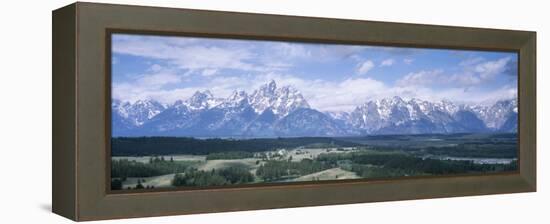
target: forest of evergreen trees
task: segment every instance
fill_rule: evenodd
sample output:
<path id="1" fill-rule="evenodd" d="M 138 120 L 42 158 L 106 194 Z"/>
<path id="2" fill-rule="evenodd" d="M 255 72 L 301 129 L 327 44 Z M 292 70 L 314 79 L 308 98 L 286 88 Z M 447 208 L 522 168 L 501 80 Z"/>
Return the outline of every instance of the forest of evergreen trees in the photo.
<path id="1" fill-rule="evenodd" d="M 183 173 L 179 173 L 175 175 L 172 181 L 172 185 L 175 186 L 201 187 L 208 186 L 220 186 L 234 184 L 240 184 L 249 183 L 254 181 L 254 177 L 247 169 L 240 167 L 227 167 L 229 168 L 220 169 L 218 170 L 214 169 L 210 171 L 205 171 L 194 169 L 190 169 Z"/>
<path id="2" fill-rule="evenodd" d="M 335 165 L 342 161 L 349 161 L 358 166 L 352 166 L 352 171 L 363 177 L 370 177 L 373 175 L 378 177 L 385 176 L 389 177 L 396 176 L 416 175 L 423 174 L 436 175 L 459 174 L 482 172 L 512 171 L 517 169 L 517 162 L 513 162 L 509 164 L 477 164 L 472 161 L 442 160 L 437 159 L 421 158 L 409 155 L 393 153 L 394 154 L 379 154 L 371 153 L 355 152 L 353 153 L 341 153 L 321 154 L 317 159 L 318 161 L 333 165 Z M 375 169 L 371 169 L 373 166 L 381 168 L 377 174 Z"/>
<path id="3" fill-rule="evenodd" d="M 408 176 L 466 174 L 479 173 L 488 173 L 518 170 L 517 159 L 507 164 L 479 164 L 469 160 L 448 160 L 444 157 L 493 158 L 503 158 L 512 159 L 517 158 L 517 139 L 509 135 L 479 135 L 473 136 L 456 134 L 443 136 L 445 142 L 424 140 L 410 142 L 410 138 L 429 139 L 429 136 L 383 136 L 356 138 L 286 138 L 264 139 L 205 139 L 170 137 L 143 137 L 131 138 L 121 137 L 112 139 L 112 156 L 150 156 L 149 161 L 141 162 L 121 158 L 112 160 L 111 185 L 112 189 L 122 189 L 126 178 L 138 178 L 137 185 L 134 179 L 132 189 L 151 188 L 142 178 L 173 174 L 172 186 L 182 186 L 197 187 L 286 181 L 306 175 L 337 167 L 354 173 L 361 178 L 386 178 Z M 204 155 L 204 160 L 174 161 L 170 155 L 176 154 L 193 155 Z M 323 152 L 298 160 L 292 160 L 292 153 L 304 153 L 309 147 Z M 217 166 L 227 161 L 212 161 L 215 160 L 242 160 L 231 165 Z M 204 170 L 204 164 L 214 163 L 218 169 Z M 354 147 L 351 152 L 347 147 Z M 257 158 L 252 161 L 247 158 Z"/>
<path id="4" fill-rule="evenodd" d="M 321 171 L 327 169 L 331 168 L 329 164 L 309 159 L 304 159 L 298 162 L 287 161 L 285 160 L 280 161 L 274 160 L 269 161 L 265 164 L 260 166 L 256 171 L 256 175 L 266 181 L 271 181 L 278 180 L 284 178 L 297 177 Z"/>
<path id="5" fill-rule="evenodd" d="M 149 177 L 182 172 L 195 163 L 188 161 L 173 161 L 173 159 L 166 159 L 163 157 L 151 157 L 148 163 L 144 163 L 125 159 L 117 160 L 112 160 L 111 165 L 111 177 L 114 178 L 141 177 Z"/>
<path id="6" fill-rule="evenodd" d="M 254 157 L 254 153 L 250 152 L 238 151 L 231 151 L 229 152 L 223 152 L 211 153 L 206 156 L 206 160 L 219 160 L 226 159 L 224 160 L 231 159 L 239 159 L 250 158 Z"/>
<path id="7" fill-rule="evenodd" d="M 282 148 L 294 148 L 314 144 L 318 144 L 322 143 L 334 146 L 347 147 L 355 146 L 360 144 L 330 138 L 318 137 L 286 138 L 254 139 L 221 139 L 217 138 L 213 139 L 201 139 L 182 137 L 116 137 L 111 139 L 111 152 L 112 156 L 139 156 L 162 155 L 180 154 L 195 155 L 205 155 L 213 153 L 236 151 L 249 152 L 258 152 L 269 151 Z"/>

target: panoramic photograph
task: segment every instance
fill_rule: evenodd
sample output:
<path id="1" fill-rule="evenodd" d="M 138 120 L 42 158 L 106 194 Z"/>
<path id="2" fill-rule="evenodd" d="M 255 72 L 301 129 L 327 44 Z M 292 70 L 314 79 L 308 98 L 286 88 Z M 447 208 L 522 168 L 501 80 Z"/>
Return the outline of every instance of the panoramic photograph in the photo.
<path id="1" fill-rule="evenodd" d="M 491 174 L 518 170 L 518 106 L 517 95 L 518 73 L 518 55 L 514 52 L 397 47 L 195 37 L 164 36 L 114 33 L 111 38 L 111 190 L 151 189 L 184 187 L 197 188 L 314 182 L 361 179 L 372 180 L 412 177 Z"/>

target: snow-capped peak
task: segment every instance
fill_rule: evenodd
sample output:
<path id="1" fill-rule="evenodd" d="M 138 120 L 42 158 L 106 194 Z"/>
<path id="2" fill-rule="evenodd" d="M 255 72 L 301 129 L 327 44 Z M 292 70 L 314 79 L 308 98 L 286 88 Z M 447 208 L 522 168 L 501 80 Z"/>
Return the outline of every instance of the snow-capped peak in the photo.
<path id="1" fill-rule="evenodd" d="M 230 96 L 228 99 L 229 101 L 238 102 L 245 100 L 247 100 L 248 96 L 248 94 L 244 91 L 240 90 L 242 91 L 234 91 Z"/>
<path id="2" fill-rule="evenodd" d="M 233 92 L 228 98 L 224 100 L 224 102 L 218 105 L 218 107 L 223 108 L 236 107 L 240 107 L 245 106 L 249 104 L 249 98 L 248 94 L 244 91 L 240 90 L 242 91 L 233 91 Z"/>
<path id="3" fill-rule="evenodd" d="M 188 99 L 184 102 L 186 106 L 187 106 L 192 110 L 198 110 L 209 109 L 214 107 L 222 103 L 224 101 L 223 100 L 216 98 L 215 99 L 213 95 L 210 91 L 206 90 L 204 91 L 197 91 Z"/>
<path id="4" fill-rule="evenodd" d="M 270 81 L 270 82 L 264 85 L 266 90 L 271 91 L 269 92 L 273 92 L 277 89 L 277 85 L 275 81 L 273 80 Z"/>
<path id="5" fill-rule="evenodd" d="M 129 120 L 133 125 L 138 126 L 142 125 L 143 123 L 152 118 L 163 111 L 166 107 L 162 104 L 157 101 L 151 100 L 138 100 L 132 103 L 130 102 L 123 102 L 116 100 L 118 101 L 113 101 L 113 107 L 112 109 L 116 111 L 120 116 Z"/>
<path id="6" fill-rule="evenodd" d="M 219 133 L 230 135 L 251 135 L 272 136 L 280 130 L 292 136 L 303 134 L 305 129 L 314 135 L 321 133 L 333 135 L 382 134 L 452 133 L 463 132 L 517 132 L 517 99 L 503 100 L 490 104 L 457 104 L 448 100 L 432 101 L 413 98 L 405 99 L 398 96 L 366 101 L 349 113 L 338 111 L 318 111 L 311 108 L 301 93 L 292 86 L 279 86 L 272 80 L 249 94 L 244 91 L 234 91 L 226 98 L 217 98 L 209 91 L 197 91 L 188 99 L 176 101 L 174 104 L 167 106 L 153 100 L 144 99 L 133 102 L 126 102 L 115 99 L 112 102 L 113 122 L 113 129 L 118 135 L 136 130 L 144 131 L 139 133 L 178 133 L 184 135 Z"/>
<path id="7" fill-rule="evenodd" d="M 263 85 L 257 90 L 254 91 L 250 96 L 250 102 L 256 113 L 260 114 L 268 108 L 272 110 L 274 114 L 281 116 L 285 116 L 291 112 L 299 108 L 309 108 L 309 105 L 300 92 L 291 86 L 285 86 L 278 88 L 276 83 L 273 79 L 270 82 Z"/>
<path id="8" fill-rule="evenodd" d="M 345 121 L 349 120 L 350 116 L 349 118 L 350 114 L 348 112 L 342 111 L 328 111 L 324 113 L 328 115 L 332 118 L 337 120 L 341 120 Z"/>
<path id="9" fill-rule="evenodd" d="M 517 99 L 511 99 L 509 100 L 500 100 L 495 103 L 491 105 L 472 105 L 465 107 L 469 110 L 475 113 L 480 119 L 484 121 L 488 128 L 497 129 L 505 123 L 511 113 L 517 113 Z"/>

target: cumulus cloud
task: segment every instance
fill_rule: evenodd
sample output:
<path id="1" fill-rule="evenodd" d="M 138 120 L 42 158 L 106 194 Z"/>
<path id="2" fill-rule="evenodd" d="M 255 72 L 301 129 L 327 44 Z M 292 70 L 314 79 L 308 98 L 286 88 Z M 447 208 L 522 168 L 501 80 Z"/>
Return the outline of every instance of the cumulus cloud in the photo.
<path id="1" fill-rule="evenodd" d="M 462 70 L 458 72 L 450 73 L 440 69 L 415 72 L 409 73 L 396 81 L 397 86 L 406 86 L 410 85 L 423 86 L 432 86 L 436 85 L 440 87 L 446 86 L 449 87 L 454 87 L 469 88 L 483 84 L 492 81 L 499 75 L 506 75 L 512 71 L 516 63 L 509 57 L 505 57 L 496 60 L 488 61 L 479 58 L 469 59 L 460 63 Z"/>
<path id="2" fill-rule="evenodd" d="M 161 60 L 174 65 L 182 69 L 192 69 L 196 70 L 207 69 L 230 69 L 259 72 L 284 71 L 292 67 L 297 60 L 318 61 L 336 60 L 351 57 L 369 48 L 363 46 L 341 45 L 324 45 L 301 43 L 266 41 L 254 41 L 223 39 L 199 38 L 185 38 L 158 36 L 137 35 L 115 34 L 113 38 L 112 52 L 117 54 L 121 54 Z"/>
<path id="3" fill-rule="evenodd" d="M 380 64 L 381 67 L 390 66 L 392 66 L 394 63 L 394 59 L 385 59 L 387 60 L 383 60 Z"/>
<path id="4" fill-rule="evenodd" d="M 476 88 L 466 91 L 462 88 L 446 88 L 442 90 L 437 90 L 421 85 L 401 85 L 389 86 L 378 80 L 371 78 L 363 78 L 355 77 L 336 82 L 316 79 L 312 80 L 289 74 L 275 73 L 267 73 L 259 75 L 231 76 L 215 76 L 206 83 L 185 87 L 180 87 L 172 89 L 158 88 L 153 88 L 149 85 L 137 85 L 129 84 L 117 85 L 113 87 L 114 98 L 133 99 L 154 99 L 169 104 L 177 100 L 188 99 L 195 91 L 210 90 L 216 97 L 227 98 L 234 90 L 243 90 L 250 94 L 256 89 L 274 79 L 278 86 L 291 86 L 299 90 L 313 108 L 323 111 L 346 111 L 350 112 L 367 101 L 397 96 L 407 99 L 416 98 L 435 101 L 445 99 L 460 102 L 478 102 L 502 99 L 516 96 L 515 87 L 509 86 L 488 92 Z M 421 76 L 437 75 L 439 72 L 423 72 Z"/>
<path id="5" fill-rule="evenodd" d="M 181 77 L 178 75 L 170 73 L 159 73 L 155 74 L 145 75 L 139 78 L 135 83 L 136 84 L 140 86 L 152 88 L 158 88 L 163 86 L 169 84 L 179 83 L 181 81 Z"/>
<path id="6" fill-rule="evenodd" d="M 474 70 L 478 73 L 481 79 L 488 80 L 492 79 L 494 76 L 502 73 L 506 70 L 508 65 L 511 60 L 511 58 L 510 57 L 506 57 L 498 60 L 481 63 L 476 65 Z"/>
<path id="7" fill-rule="evenodd" d="M 484 61 L 485 59 L 481 57 L 470 57 L 460 62 L 459 65 L 463 67 L 475 66 L 475 65 L 480 63 Z"/>
<path id="8" fill-rule="evenodd" d="M 366 60 L 359 64 L 358 63 L 357 72 L 360 76 L 361 75 L 367 74 L 370 70 L 374 68 L 374 62 L 370 60 Z"/>
<path id="9" fill-rule="evenodd" d="M 305 48 L 303 44 L 291 43 L 279 43 L 273 46 L 274 52 L 278 52 L 282 56 L 286 58 L 308 58 L 312 56 L 312 54 L 311 50 Z"/>
<path id="10" fill-rule="evenodd" d="M 391 47 L 373 46 L 368 48 L 379 50 L 385 52 L 385 53 L 397 56 L 410 56 L 422 51 L 422 49 L 418 48 L 398 47 Z"/>
<path id="11" fill-rule="evenodd" d="M 224 47 L 216 46 L 205 41 L 207 43 L 199 45 L 195 44 L 198 40 L 195 38 L 182 38 L 128 35 L 117 35 L 113 39 L 114 43 L 111 51 L 115 53 L 164 60 L 183 69 L 206 69 L 210 68 L 227 69 L 235 69 L 253 71 L 265 71 L 270 67 L 257 65 L 248 61 L 256 57 L 254 53 L 249 50 L 247 46 L 240 42 L 233 43 Z"/>
<path id="12" fill-rule="evenodd" d="M 162 66 L 157 64 L 153 64 L 149 69 L 150 71 L 157 72 L 163 69 L 163 68 Z"/>
<path id="13" fill-rule="evenodd" d="M 388 88 L 383 82 L 370 78 L 350 78 L 337 82 L 316 79 L 312 80 L 301 78 L 295 75 L 276 73 L 266 73 L 268 74 L 257 75 L 246 77 L 215 77 L 211 86 L 204 86 L 204 89 L 210 89 L 213 94 L 222 97 L 227 97 L 234 90 L 243 90 L 249 93 L 249 94 L 271 80 L 275 81 L 279 87 L 286 86 L 291 86 L 297 89 L 306 99 L 311 106 L 322 111 L 350 111 L 370 98 L 375 97 L 374 93 L 379 94 L 383 94 L 384 90 Z"/>
<path id="14" fill-rule="evenodd" d="M 159 99 L 164 97 L 162 93 L 164 87 L 171 85 L 179 84 L 185 81 L 186 73 L 179 73 L 174 70 L 165 68 L 157 64 L 153 64 L 150 68 L 146 69 L 150 72 L 133 75 L 131 79 L 123 82 L 114 82 L 112 85 L 112 97 L 120 100 L 133 102 L 142 99 L 158 99 L 164 102 L 165 100 L 161 100 Z"/>
<path id="15" fill-rule="evenodd" d="M 404 60 L 403 58 L 403 63 L 405 63 L 407 65 L 411 65 L 412 64 L 414 60 L 409 58 L 405 58 Z"/>
<path id="16" fill-rule="evenodd" d="M 219 69 L 204 69 L 201 74 L 204 76 L 208 77 L 217 74 L 218 70 Z"/>
<path id="17" fill-rule="evenodd" d="M 396 81 L 396 85 L 399 86 L 427 86 L 432 85 L 436 83 L 445 83 L 449 81 L 442 75 L 444 71 L 440 70 L 432 70 L 430 71 L 422 71 L 409 73 L 403 77 Z"/>
<path id="18" fill-rule="evenodd" d="M 480 83 L 479 76 L 465 74 L 448 76 L 441 70 L 422 71 L 408 74 L 398 81 L 394 86 L 388 85 L 381 81 L 371 78 L 363 78 L 355 77 L 344 79 L 340 81 L 329 81 L 317 79 L 305 79 L 296 75 L 272 72 L 268 73 L 231 76 L 213 76 L 206 82 L 196 85 L 179 85 L 175 88 L 162 88 L 168 85 L 186 83 L 185 76 L 172 73 L 168 71 L 160 70 L 159 72 L 140 76 L 130 83 L 119 83 L 113 85 L 113 97 L 119 99 L 127 101 L 134 101 L 140 99 L 153 99 L 169 104 L 178 100 L 187 99 L 195 92 L 201 90 L 209 90 L 217 97 L 227 98 L 234 90 L 244 90 L 250 94 L 256 89 L 271 80 L 275 80 L 279 86 L 292 86 L 300 91 L 313 108 L 323 111 L 351 111 L 368 100 L 399 96 L 406 99 L 417 98 L 428 100 L 440 100 L 445 99 L 460 102 L 481 102 L 494 101 L 499 99 L 515 97 L 517 93 L 515 86 L 507 86 L 491 91 L 482 90 L 473 84 Z M 451 84 L 456 85 L 437 90 L 429 87 L 433 85 L 448 85 Z M 462 85 L 474 85 L 466 90 Z"/>
<path id="19" fill-rule="evenodd" d="M 154 99 L 167 104 L 190 97 L 197 90 L 209 90 L 217 97 L 227 97 L 235 90 L 243 90 L 250 93 L 271 80 L 275 80 L 279 86 L 291 85 L 300 91 L 312 107 L 324 111 L 350 111 L 368 100 L 397 96 L 405 98 L 417 98 L 429 100 L 477 101 L 498 99 L 516 94 L 514 85 L 484 89 L 482 85 L 497 78 L 502 74 L 514 74 L 509 78 L 516 78 L 516 62 L 511 56 L 489 61 L 482 58 L 471 58 L 453 66 L 459 69 L 433 69 L 432 66 L 419 71 L 393 75 L 381 76 L 380 80 L 365 76 L 376 67 L 411 65 L 414 60 L 423 61 L 413 55 L 418 49 L 393 48 L 343 45 L 317 45 L 275 42 L 228 42 L 224 40 L 210 41 L 206 39 L 123 35 L 113 37 L 113 51 L 117 56 L 117 64 L 128 63 L 123 55 L 136 56 L 149 67 L 141 73 L 122 78 L 113 83 L 112 93 L 114 98 L 126 101 L 134 101 L 140 99 Z M 325 71 L 316 66 L 329 62 L 335 65 L 330 77 L 319 75 Z M 373 62 L 372 54 L 382 54 L 385 60 Z M 304 64 L 316 69 L 303 68 L 294 68 Z M 402 66 L 407 69 L 417 66 Z M 369 54 L 363 54 L 366 50 Z"/>

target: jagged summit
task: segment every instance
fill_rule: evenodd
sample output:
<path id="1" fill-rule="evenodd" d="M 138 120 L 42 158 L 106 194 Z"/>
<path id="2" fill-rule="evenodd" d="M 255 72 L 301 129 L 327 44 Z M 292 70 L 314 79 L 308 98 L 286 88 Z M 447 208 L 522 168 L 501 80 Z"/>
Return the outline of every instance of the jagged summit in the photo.
<path id="1" fill-rule="evenodd" d="M 269 93 L 274 93 L 277 88 L 277 85 L 275 81 L 273 80 L 271 80 L 271 81 L 265 84 L 261 87 L 260 86 L 260 91 L 263 91 Z"/>
<path id="2" fill-rule="evenodd" d="M 112 103 L 113 113 L 117 112 L 117 115 L 125 119 L 127 123 L 137 126 L 143 125 L 143 124 L 157 115 L 166 109 L 164 105 L 156 101 L 152 100 L 138 100 L 133 103 L 127 102 L 123 102 L 116 100 Z"/>
<path id="3" fill-rule="evenodd" d="M 310 106 L 300 92 L 291 86 L 285 86 L 278 88 L 276 83 L 273 79 L 269 83 L 262 85 L 259 89 L 254 91 L 251 95 L 250 100 L 251 105 L 257 113 L 261 113 L 267 109 L 271 109 L 274 114 L 281 116 L 286 116 L 291 112 L 299 108 L 309 108 Z"/>
<path id="4" fill-rule="evenodd" d="M 404 100 L 399 97 L 394 97 L 369 101 L 359 106 L 349 114 L 348 124 L 356 128 L 363 130 L 367 133 L 407 133 L 411 134 L 432 133 L 479 132 L 500 131 L 507 132 L 511 130 L 504 130 L 503 127 L 507 120 L 517 117 L 517 103 L 513 100 L 501 100 L 492 105 L 487 106 L 483 105 L 470 106 L 466 105 L 458 105 L 448 100 L 444 100 L 433 102 L 414 98 L 409 100 Z M 464 120 L 465 117 L 475 117 L 471 119 Z M 473 131 L 471 127 L 477 127 Z"/>
<path id="5" fill-rule="evenodd" d="M 217 98 L 209 90 L 197 91 L 187 99 L 178 101 L 171 105 L 166 106 L 154 100 L 139 100 L 133 103 L 112 100 L 113 136 L 216 136 L 220 137 L 231 136 L 259 137 L 296 136 L 348 136 L 370 134 L 411 134 L 434 133 L 479 132 L 517 132 L 517 100 L 502 100 L 490 105 L 472 105 L 458 104 L 447 100 L 429 101 L 416 98 L 407 99 L 397 96 L 367 101 L 360 104 L 351 112 L 336 111 L 323 113 L 310 106 L 299 90 L 291 86 L 281 86 L 272 80 L 260 86 L 250 94 L 242 90 L 235 90 L 226 98 Z"/>
<path id="6" fill-rule="evenodd" d="M 208 90 L 204 90 L 206 91 L 196 91 L 190 98 L 185 101 L 185 104 L 193 110 L 198 110 L 209 109 L 214 107 L 220 104 L 222 100 L 217 98 L 214 98 L 213 94 Z"/>

